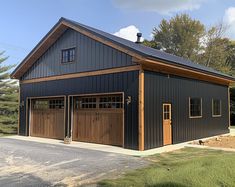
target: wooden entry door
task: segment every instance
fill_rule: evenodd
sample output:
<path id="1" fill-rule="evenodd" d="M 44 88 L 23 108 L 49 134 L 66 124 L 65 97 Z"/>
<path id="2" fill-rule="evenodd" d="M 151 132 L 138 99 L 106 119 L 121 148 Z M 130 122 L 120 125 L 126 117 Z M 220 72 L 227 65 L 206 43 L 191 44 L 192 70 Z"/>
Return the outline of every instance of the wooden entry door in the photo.
<path id="1" fill-rule="evenodd" d="M 60 139 L 64 139 L 64 109 L 64 98 L 57 98 L 53 99 L 42 99 L 32 100 L 32 105 L 30 117 L 30 136 L 42 137 L 49 138 Z"/>
<path id="2" fill-rule="evenodd" d="M 106 95 L 104 96 L 98 96 L 78 97 L 74 99 L 75 105 L 74 104 L 73 125 L 73 140 L 87 142 L 103 144 L 121 146 L 123 145 L 123 117 L 124 113 L 123 108 L 123 99 L 122 95 Z"/>
<path id="3" fill-rule="evenodd" d="M 172 129 L 171 122 L 172 124 L 171 119 L 171 104 L 163 104 L 163 145 L 167 145 L 172 144 Z"/>

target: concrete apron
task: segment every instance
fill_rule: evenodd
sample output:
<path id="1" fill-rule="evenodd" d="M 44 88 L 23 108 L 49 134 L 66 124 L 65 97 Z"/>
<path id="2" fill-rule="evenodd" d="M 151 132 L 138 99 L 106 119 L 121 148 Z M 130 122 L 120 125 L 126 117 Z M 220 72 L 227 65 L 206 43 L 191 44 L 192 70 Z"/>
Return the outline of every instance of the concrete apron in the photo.
<path id="1" fill-rule="evenodd" d="M 146 156 L 168 152 L 169 152 L 181 149 L 185 147 L 189 147 L 206 148 L 217 149 L 212 147 L 197 145 L 189 144 L 194 141 L 198 141 L 199 140 L 195 140 L 177 144 L 169 145 L 162 147 L 152 149 L 143 151 L 139 151 L 135 150 L 125 149 L 121 147 L 112 146 L 108 145 L 89 143 L 72 141 L 71 144 L 64 144 L 64 141 L 60 140 L 44 138 L 35 137 L 21 136 L 16 135 L 14 136 L 5 136 L 4 138 L 14 139 L 19 140 L 36 142 L 63 146 L 77 148 L 87 149 L 101 151 L 105 152 L 121 154 L 135 156 Z M 217 136 L 212 136 L 214 137 L 202 138 L 201 140 L 205 141 L 206 140 L 212 138 L 219 137 Z M 234 132 L 229 133 L 227 134 L 223 134 L 223 136 L 231 135 L 235 135 L 235 129 Z M 223 151 L 224 148 L 219 149 Z M 228 151 L 226 148 L 225 151 L 227 150 Z"/>

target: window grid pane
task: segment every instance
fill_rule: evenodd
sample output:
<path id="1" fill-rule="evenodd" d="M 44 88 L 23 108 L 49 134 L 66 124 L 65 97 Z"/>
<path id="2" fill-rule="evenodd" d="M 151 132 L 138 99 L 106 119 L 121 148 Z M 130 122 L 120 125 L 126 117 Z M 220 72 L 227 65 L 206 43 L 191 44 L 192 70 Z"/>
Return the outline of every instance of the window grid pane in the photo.
<path id="1" fill-rule="evenodd" d="M 62 63 L 64 63 L 71 62 L 75 60 L 75 48 L 72 48 L 68 49 L 62 50 Z"/>
<path id="2" fill-rule="evenodd" d="M 123 100 L 122 96 L 118 96 L 114 95 L 116 96 L 98 96 L 88 97 L 76 98 L 75 101 L 75 108 L 78 109 L 88 109 L 94 108 L 99 109 L 97 108 L 106 109 L 119 109 L 123 108 Z"/>
<path id="3" fill-rule="evenodd" d="M 221 101 L 217 99 L 213 99 L 213 115 L 216 116 L 220 116 L 221 114 Z"/>
<path id="4" fill-rule="evenodd" d="M 163 119 L 166 120 L 170 119 L 170 105 L 163 105 Z"/>
<path id="5" fill-rule="evenodd" d="M 201 99 L 199 98 L 190 98 L 190 116 L 192 117 L 196 117 L 201 116 Z"/>

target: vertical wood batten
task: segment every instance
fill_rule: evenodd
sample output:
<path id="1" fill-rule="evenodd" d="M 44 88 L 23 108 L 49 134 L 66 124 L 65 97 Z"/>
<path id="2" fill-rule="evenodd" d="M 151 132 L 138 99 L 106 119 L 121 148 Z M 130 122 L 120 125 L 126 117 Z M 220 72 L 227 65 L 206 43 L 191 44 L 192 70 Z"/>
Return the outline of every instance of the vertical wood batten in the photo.
<path id="1" fill-rule="evenodd" d="M 144 151 L 144 71 L 142 67 L 142 65 L 139 71 L 139 151 Z"/>

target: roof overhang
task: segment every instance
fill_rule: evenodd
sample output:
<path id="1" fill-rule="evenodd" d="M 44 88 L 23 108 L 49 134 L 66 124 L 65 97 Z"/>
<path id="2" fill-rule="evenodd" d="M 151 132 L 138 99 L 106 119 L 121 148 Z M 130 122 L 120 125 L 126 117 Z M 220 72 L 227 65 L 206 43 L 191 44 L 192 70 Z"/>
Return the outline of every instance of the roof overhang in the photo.
<path id="1" fill-rule="evenodd" d="M 64 21 L 59 21 L 49 32 L 38 44 L 26 57 L 21 63 L 19 66 L 17 66 L 15 70 L 11 73 L 11 78 L 19 79 L 36 61 L 37 60 L 45 53 L 48 49 L 64 32 L 68 27 L 62 22 Z"/>
<path id="2" fill-rule="evenodd" d="M 182 67 L 184 66 L 174 65 L 170 64 L 161 60 L 159 60 L 148 58 L 147 58 L 139 60 L 140 59 L 134 59 L 134 61 L 142 65 L 143 67 L 143 69 L 153 71 L 158 72 L 175 75 L 194 79 L 201 80 L 218 84 L 229 86 L 230 84 L 235 82 L 235 80 L 233 77 L 229 78 L 225 76 L 224 77 L 216 75 L 211 74 L 207 72 L 204 72 L 193 69 Z"/>
<path id="3" fill-rule="evenodd" d="M 93 39 L 116 49 L 132 56 L 135 62 L 142 65 L 145 69 L 164 72 L 196 79 L 203 80 L 220 84 L 227 85 L 235 82 L 235 78 L 227 76 L 224 76 L 205 71 L 199 70 L 189 67 L 178 65 L 161 59 L 157 59 L 149 57 L 143 54 L 141 54 L 120 44 L 110 41 L 110 40 L 95 34 L 86 29 L 81 27 L 66 19 L 61 18 L 56 24 L 48 33 L 38 44 L 26 57 L 16 69 L 11 73 L 11 78 L 19 79 L 40 57 L 48 50 L 50 46 L 54 44 L 59 37 L 69 28 L 79 32 Z"/>
<path id="4" fill-rule="evenodd" d="M 140 55 L 117 44 L 114 43 L 107 39 L 107 40 L 92 33 L 83 28 L 82 28 L 63 18 L 61 18 L 58 22 L 47 34 L 38 44 L 26 57 L 16 68 L 11 74 L 11 78 L 18 79 L 39 59 L 49 48 L 54 43 L 55 43 L 58 38 L 69 28 L 79 32 L 95 40 L 114 48 L 137 58 L 141 59 L 144 58 Z"/>

